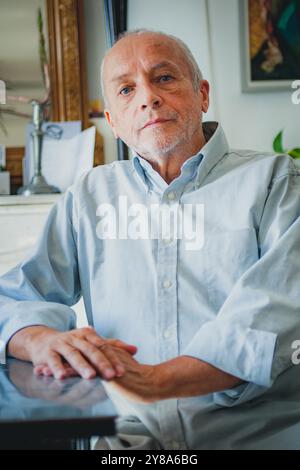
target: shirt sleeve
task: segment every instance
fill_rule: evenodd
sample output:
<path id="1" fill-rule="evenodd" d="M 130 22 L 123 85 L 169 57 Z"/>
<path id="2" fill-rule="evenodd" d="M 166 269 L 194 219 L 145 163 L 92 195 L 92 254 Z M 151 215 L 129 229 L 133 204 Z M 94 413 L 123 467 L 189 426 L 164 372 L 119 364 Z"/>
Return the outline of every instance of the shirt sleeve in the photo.
<path id="1" fill-rule="evenodd" d="M 34 248 L 27 258 L 0 278 L 0 355 L 4 363 L 6 346 L 13 334 L 25 327 L 35 325 L 43 325 L 64 331 L 74 328 L 76 324 L 76 314 L 70 307 L 78 301 L 81 295 L 78 267 L 76 244 L 76 233 L 72 221 L 74 212 L 72 191 L 68 190 L 51 210 L 42 233 L 39 238 Z"/>
<path id="2" fill-rule="evenodd" d="M 259 258 L 238 280 L 214 320 L 206 323 L 198 330 L 182 354 L 198 358 L 232 375 L 240 378 L 248 383 L 233 389 L 226 394 L 215 394 L 216 399 L 220 404 L 231 405 L 236 402 L 248 400 L 261 393 L 272 385 L 278 376 L 291 366 L 292 346 L 293 341 L 300 338 L 300 258 L 299 254 L 300 242 L 300 174 L 295 169 L 273 181 L 268 193 L 257 234 Z"/>

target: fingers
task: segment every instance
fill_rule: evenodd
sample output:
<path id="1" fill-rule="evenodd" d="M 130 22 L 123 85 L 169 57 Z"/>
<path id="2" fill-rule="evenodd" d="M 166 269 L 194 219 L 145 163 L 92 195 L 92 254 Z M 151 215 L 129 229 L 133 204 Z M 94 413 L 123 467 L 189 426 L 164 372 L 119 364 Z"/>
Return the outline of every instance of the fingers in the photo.
<path id="1" fill-rule="evenodd" d="M 78 374 L 83 378 L 90 379 L 96 376 L 96 371 L 89 362 L 85 358 L 78 349 L 74 343 L 74 337 L 72 340 L 72 344 L 70 344 L 65 341 L 59 345 L 58 345 L 56 349 L 59 353 Z M 53 362 L 48 361 L 48 365 L 53 372 Z M 60 378 L 55 376 L 55 372 L 54 375 L 56 378 Z"/>
<path id="2" fill-rule="evenodd" d="M 34 367 L 34 374 L 40 376 L 44 376 L 49 377 L 53 376 L 53 373 L 49 366 L 45 364 L 41 364 Z M 65 375 L 61 378 L 66 378 L 78 376 L 79 374 L 70 366 L 66 363 L 62 364 L 64 365 Z"/>
<path id="3" fill-rule="evenodd" d="M 116 372 L 116 376 L 119 377 L 123 376 L 125 372 L 125 370 L 124 366 L 122 362 L 112 347 L 107 343 L 106 343 L 101 346 L 101 351 L 106 357 L 109 360 L 113 367 Z"/>
<path id="4" fill-rule="evenodd" d="M 61 379 L 76 375 L 80 375 L 86 378 L 90 378 L 95 375 L 94 372 L 95 370 L 105 379 L 109 380 L 116 376 L 120 377 L 125 373 L 125 369 L 117 355 L 114 351 L 112 347 L 102 342 L 100 349 L 79 338 L 72 338 L 72 345 L 64 345 L 62 349 L 60 349 L 60 354 L 68 361 L 68 365 L 63 363 L 55 364 L 52 359 L 52 362 L 47 364 L 42 364 L 35 367 L 34 371 L 36 375 L 50 376 L 54 374 L 55 378 Z M 88 366 L 94 366 L 94 368 L 90 367 L 89 371 L 85 371 Z M 64 370 L 60 370 L 62 366 Z"/>
<path id="5" fill-rule="evenodd" d="M 43 365 L 42 368 L 43 369 L 39 368 L 39 372 L 46 376 L 49 376 L 54 375 L 55 378 L 60 379 L 66 378 L 68 375 L 68 371 L 66 367 L 64 365 L 61 356 L 53 351 L 49 354 L 47 365 Z"/>
<path id="6" fill-rule="evenodd" d="M 131 354 L 133 355 L 136 354 L 137 350 L 137 347 L 133 345 L 125 343 L 123 341 L 116 339 L 111 339 L 107 340 L 108 343 L 114 346 L 125 350 Z"/>
<path id="7" fill-rule="evenodd" d="M 89 379 L 95 377 L 98 372 L 104 379 L 109 380 L 115 377 L 120 377 L 124 375 L 125 371 L 126 358 L 124 351 L 132 355 L 136 354 L 137 349 L 134 345 L 130 345 L 118 339 L 105 339 L 99 336 L 94 329 L 90 327 L 70 331 L 65 333 L 59 333 L 53 338 L 53 334 L 49 339 L 48 347 L 39 344 L 41 354 L 36 354 L 37 360 L 32 361 L 36 366 L 34 372 L 36 375 L 53 376 L 58 379 L 62 379 L 77 375 Z M 122 356 L 120 349 L 124 352 Z"/>
<path id="8" fill-rule="evenodd" d="M 104 342 L 112 346 L 121 348 L 121 349 L 125 350 L 131 354 L 136 354 L 137 350 L 137 347 L 124 342 L 118 339 L 105 339 L 99 336 L 95 333 L 96 334 L 88 334 L 85 336 L 86 340 L 93 344 L 97 347 L 101 347 Z"/>
<path id="9" fill-rule="evenodd" d="M 35 375 L 41 375 L 48 376 L 52 376 L 53 374 L 52 372 L 47 365 L 43 364 L 41 364 L 34 367 L 34 371 Z"/>
<path id="10" fill-rule="evenodd" d="M 86 356 L 89 361 L 96 369 L 102 377 L 108 380 L 116 376 L 120 377 L 124 374 L 125 370 L 123 365 L 121 361 L 116 354 L 111 346 L 106 342 L 102 341 L 99 347 L 97 347 L 89 342 L 83 340 L 79 338 L 73 338 L 73 345 Z"/>

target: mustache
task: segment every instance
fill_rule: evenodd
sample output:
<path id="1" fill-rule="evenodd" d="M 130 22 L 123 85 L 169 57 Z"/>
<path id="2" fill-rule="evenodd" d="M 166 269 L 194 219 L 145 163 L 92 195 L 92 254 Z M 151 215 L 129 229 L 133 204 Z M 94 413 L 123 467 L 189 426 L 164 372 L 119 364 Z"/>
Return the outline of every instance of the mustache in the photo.
<path id="1" fill-rule="evenodd" d="M 170 112 L 162 115 L 149 115 L 146 120 L 143 123 L 142 122 L 140 127 L 141 129 L 146 126 L 149 121 L 156 120 L 176 120 L 178 116 L 178 113 L 174 112 Z"/>

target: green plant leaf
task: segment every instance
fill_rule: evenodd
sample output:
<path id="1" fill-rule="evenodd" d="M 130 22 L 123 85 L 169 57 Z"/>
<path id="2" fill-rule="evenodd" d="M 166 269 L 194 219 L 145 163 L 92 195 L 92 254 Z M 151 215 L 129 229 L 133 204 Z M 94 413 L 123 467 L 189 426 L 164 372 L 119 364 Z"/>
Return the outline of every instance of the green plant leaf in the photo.
<path id="1" fill-rule="evenodd" d="M 295 148 L 291 150 L 287 153 L 294 158 L 300 158 L 300 148 Z"/>
<path id="2" fill-rule="evenodd" d="M 277 153 L 286 153 L 286 151 L 284 149 L 282 144 L 282 140 L 283 130 L 278 133 L 273 142 L 273 150 Z"/>

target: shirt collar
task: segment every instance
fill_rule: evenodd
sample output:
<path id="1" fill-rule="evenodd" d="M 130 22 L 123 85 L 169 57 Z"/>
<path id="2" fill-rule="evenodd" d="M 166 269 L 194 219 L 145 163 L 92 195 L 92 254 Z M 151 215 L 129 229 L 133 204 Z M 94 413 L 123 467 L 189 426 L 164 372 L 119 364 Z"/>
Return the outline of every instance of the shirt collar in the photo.
<path id="1" fill-rule="evenodd" d="M 181 168 L 181 173 L 178 178 L 184 177 L 194 181 L 195 188 L 200 187 L 201 183 L 210 171 L 229 150 L 227 139 L 221 125 L 216 122 L 205 122 L 203 125 L 203 130 L 206 141 L 206 143 L 197 154 L 193 155 L 184 162 Z M 148 191 L 149 191 L 150 187 L 156 185 L 162 190 L 166 189 L 168 185 L 159 174 L 155 171 L 150 163 L 139 155 L 135 153 L 132 160 L 133 166 Z"/>

